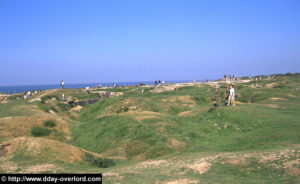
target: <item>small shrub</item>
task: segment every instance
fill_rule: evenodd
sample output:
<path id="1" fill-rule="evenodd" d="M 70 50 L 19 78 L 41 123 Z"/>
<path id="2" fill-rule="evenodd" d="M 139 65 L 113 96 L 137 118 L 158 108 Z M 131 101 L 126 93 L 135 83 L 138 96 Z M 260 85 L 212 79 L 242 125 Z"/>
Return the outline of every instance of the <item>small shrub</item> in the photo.
<path id="1" fill-rule="evenodd" d="M 102 168 L 106 168 L 112 166 L 116 165 L 115 164 L 115 163 L 112 159 L 102 158 L 98 158 L 89 153 L 85 153 L 86 159 L 87 161 L 96 166 Z"/>
<path id="2" fill-rule="evenodd" d="M 128 112 L 129 110 L 129 108 L 125 106 L 123 110 L 125 111 L 123 112 Z"/>
<path id="3" fill-rule="evenodd" d="M 38 126 L 36 126 L 32 128 L 31 133 L 34 137 L 37 137 L 48 136 L 51 132 L 52 131 L 47 128 L 45 128 Z"/>
<path id="4" fill-rule="evenodd" d="M 44 126 L 49 127 L 55 127 L 56 126 L 56 122 L 53 120 L 48 120 L 44 121 Z"/>
<path id="5" fill-rule="evenodd" d="M 55 112 L 59 112 L 58 111 L 55 107 L 51 107 L 50 111 L 51 110 Z"/>

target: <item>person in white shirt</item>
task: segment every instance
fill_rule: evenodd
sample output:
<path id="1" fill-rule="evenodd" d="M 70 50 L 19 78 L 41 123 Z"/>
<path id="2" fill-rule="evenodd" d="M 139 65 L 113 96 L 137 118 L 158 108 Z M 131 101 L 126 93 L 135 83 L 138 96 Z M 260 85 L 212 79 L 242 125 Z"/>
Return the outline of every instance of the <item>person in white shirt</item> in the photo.
<path id="1" fill-rule="evenodd" d="M 62 90 L 63 88 L 64 90 L 64 81 L 62 79 L 60 85 Z"/>
<path id="2" fill-rule="evenodd" d="M 235 106 L 235 91 L 232 84 L 231 86 L 230 84 L 230 93 L 228 99 L 228 104 L 226 105 L 231 106 L 229 105 Z"/>
<path id="3" fill-rule="evenodd" d="M 90 87 L 88 86 L 86 86 L 86 91 L 88 95 L 90 92 Z"/>

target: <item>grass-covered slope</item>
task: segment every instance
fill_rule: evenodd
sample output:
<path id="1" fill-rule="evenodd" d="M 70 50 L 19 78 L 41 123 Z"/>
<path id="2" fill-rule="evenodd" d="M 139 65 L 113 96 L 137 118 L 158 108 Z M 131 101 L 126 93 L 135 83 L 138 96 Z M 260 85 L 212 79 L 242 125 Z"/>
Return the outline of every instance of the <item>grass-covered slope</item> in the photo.
<path id="1" fill-rule="evenodd" d="M 9 144 L 0 149 L 0 172 L 104 172 L 104 183 L 229 183 L 295 183 L 299 182 L 300 102 L 300 74 L 279 75 L 275 80 L 271 77 L 266 77 L 261 81 L 239 82 L 235 83 L 237 105 L 233 107 L 224 106 L 225 83 L 221 82 L 217 83 L 197 84 L 174 86 L 177 90 L 154 93 L 154 87 L 144 87 L 144 94 L 141 93 L 141 87 L 130 87 L 94 90 L 92 94 L 85 94 L 85 90 L 73 90 L 69 89 L 48 91 L 36 94 L 31 99 L 23 100 L 13 96 L 1 100 L 0 107 L 0 145 Z M 83 107 L 74 107 L 60 100 L 63 92 L 67 100 L 83 100 L 99 98 L 101 91 L 114 92 L 112 96 Z M 219 108 L 214 108 L 213 103 L 214 89 L 215 85 L 219 86 L 221 102 Z M 107 165 L 108 169 L 100 169 L 101 165 Z M 35 161 L 34 157 L 39 157 L 39 161 Z M 38 148 L 32 149 L 35 144 Z"/>
<path id="2" fill-rule="evenodd" d="M 297 81 L 292 85 L 279 88 L 271 88 L 262 86 L 270 84 L 269 80 L 257 84 L 263 87 L 256 88 L 248 87 L 252 84 L 236 84 L 238 105 L 234 107 L 220 107 L 216 109 L 212 107 L 213 88 L 209 86 L 201 86 L 183 87 L 176 91 L 157 94 L 131 95 L 114 99 L 107 99 L 95 104 L 83 108 L 81 119 L 86 121 L 74 129 L 74 141 L 76 145 L 95 152 L 111 154 L 115 156 L 121 156 L 127 159 L 140 159 L 153 158 L 171 153 L 186 152 L 199 152 L 240 151 L 270 149 L 284 147 L 288 145 L 299 143 L 300 116 L 299 111 L 299 94 L 296 89 Z M 275 83 L 282 83 L 286 78 L 280 78 Z"/>

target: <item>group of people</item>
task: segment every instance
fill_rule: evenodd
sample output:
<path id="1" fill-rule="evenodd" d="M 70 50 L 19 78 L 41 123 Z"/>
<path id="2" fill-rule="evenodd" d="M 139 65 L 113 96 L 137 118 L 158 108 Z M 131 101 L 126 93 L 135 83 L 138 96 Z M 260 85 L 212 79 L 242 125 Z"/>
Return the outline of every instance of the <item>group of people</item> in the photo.
<path id="1" fill-rule="evenodd" d="M 159 81 L 155 80 L 155 86 L 160 85 L 165 85 L 167 83 L 163 80 L 157 80 Z"/>
<path id="2" fill-rule="evenodd" d="M 32 95 L 31 91 L 26 92 L 28 93 L 24 93 L 24 99 L 28 99 L 27 98 L 29 99 Z"/>
<path id="3" fill-rule="evenodd" d="M 230 86 L 226 86 L 225 95 L 225 101 L 224 106 L 235 106 L 235 92 L 234 85 L 232 84 L 228 85 Z M 220 95 L 219 88 L 217 87 L 215 87 L 215 93 L 214 97 L 215 101 L 214 106 L 217 107 L 219 106 L 220 99 Z"/>
<path id="4" fill-rule="evenodd" d="M 34 90 L 26 92 L 25 92 L 23 97 L 24 99 L 28 99 L 34 94 L 39 93 L 43 90 L 37 90 L 33 91 Z"/>
<path id="5" fill-rule="evenodd" d="M 231 81 L 236 81 L 239 79 L 233 75 L 226 75 L 225 73 L 224 78 L 226 82 Z"/>

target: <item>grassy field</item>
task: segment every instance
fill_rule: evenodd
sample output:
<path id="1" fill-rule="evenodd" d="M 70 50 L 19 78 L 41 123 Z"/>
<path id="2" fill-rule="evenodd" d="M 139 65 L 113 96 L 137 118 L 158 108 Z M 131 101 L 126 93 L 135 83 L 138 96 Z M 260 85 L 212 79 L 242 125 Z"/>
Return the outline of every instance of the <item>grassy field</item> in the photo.
<path id="1" fill-rule="evenodd" d="M 1 172 L 39 173 L 43 172 L 56 173 L 70 173 L 102 172 L 104 176 L 104 183 L 300 183 L 300 166 L 299 162 L 300 142 L 300 74 L 278 75 L 276 79 L 264 77 L 262 81 L 239 82 L 235 83 L 237 105 L 233 107 L 224 106 L 225 83 L 194 84 L 183 86 L 176 86 L 176 90 L 157 93 L 152 91 L 155 87 L 145 87 L 143 95 L 140 87 L 129 87 L 95 90 L 95 92 L 108 91 L 114 94 L 122 94 L 103 99 L 98 102 L 82 107 L 73 107 L 61 101 L 62 92 L 69 101 L 75 98 L 82 100 L 100 98 L 98 93 L 86 94 L 81 90 L 64 89 L 36 94 L 31 98 L 38 98 L 42 100 L 32 102 L 11 97 L 0 102 L 0 144 L 11 144 L 0 151 Z M 221 102 L 218 108 L 213 107 L 214 86 L 218 84 L 221 94 Z M 101 168 L 102 164 L 108 164 L 108 168 Z M 21 130 L 18 126 L 25 126 Z"/>

